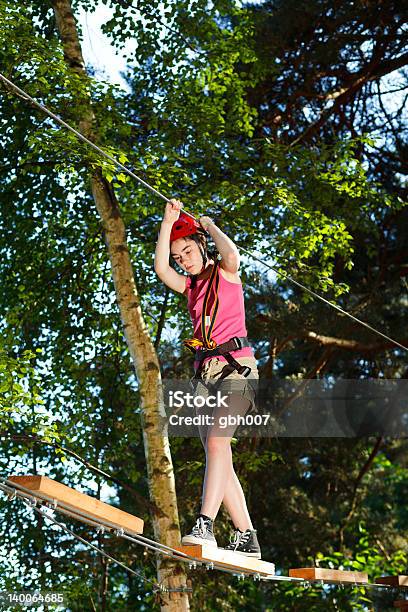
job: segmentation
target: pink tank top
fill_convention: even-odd
[[[235,336],[241,337],[247,335],[245,320],[245,311],[242,284],[229,281],[225,279],[220,269],[219,272],[220,279],[218,292],[219,300],[219,306],[211,337],[216,341],[217,345],[221,344],[229,340]],[[194,337],[202,340],[201,327],[201,318],[203,303],[209,280],[209,276],[206,280],[201,279],[197,279],[196,286],[191,290],[191,277],[187,276],[186,287],[188,303],[188,308],[194,328]],[[252,347],[244,347],[233,352],[232,354],[234,358],[241,357],[248,357],[253,356],[253,351]],[[197,369],[200,362],[195,359],[193,368]],[[222,361],[227,362],[225,356],[217,356]],[[213,293],[210,299],[210,305],[213,305]],[[210,356],[204,360],[204,364],[212,358]]]

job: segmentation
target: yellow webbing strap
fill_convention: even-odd
[[[200,340],[194,337],[183,341],[184,346],[185,346],[195,353],[197,348],[202,347],[209,349],[215,348],[218,344],[210,337],[215,323],[219,305],[218,289],[219,291],[219,263],[217,259],[211,273],[203,304],[201,319],[201,331],[203,340]],[[214,300],[212,309],[212,313],[208,311],[208,307],[211,293],[214,287]],[[207,317],[210,317],[210,322],[207,329],[206,323]]]

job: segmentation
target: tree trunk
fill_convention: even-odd
[[[112,188],[99,169],[91,172],[90,177],[92,193],[96,207],[103,225],[106,243],[111,263],[113,279],[124,332],[139,383],[142,408],[144,444],[150,495],[155,508],[152,516],[155,538],[166,545],[175,546],[180,544],[180,535],[174,474],[168,438],[159,433],[161,418],[166,415],[164,410],[159,362],[144,320],[129,254],[124,225],[116,198]],[[83,77],[87,77],[75,21],[70,0],[51,0],[64,52],[65,61],[72,70]],[[159,557],[157,564],[158,579],[166,586],[177,587],[186,585],[186,574],[173,561]],[[82,133],[90,139],[97,140],[91,99],[83,99],[78,102],[78,123]],[[162,610],[171,611],[189,610],[189,601],[186,593],[161,594]]]

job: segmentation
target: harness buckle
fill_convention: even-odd
[[[242,347],[241,341],[239,337],[234,337],[231,339],[235,344],[237,349],[241,349]]]
[[[242,369],[239,370],[239,374],[245,377],[248,377],[252,370],[251,369],[249,366],[242,366]]]

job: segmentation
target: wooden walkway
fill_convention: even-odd
[[[273,579],[285,581],[314,582],[329,584],[368,584],[368,577],[366,572],[350,571],[312,567],[289,569],[289,576],[276,576],[274,563],[245,556],[225,549],[202,545],[188,545],[167,549],[176,558],[193,566],[197,564],[204,565],[208,568],[221,569],[235,573],[261,579]],[[139,518],[88,495],[82,493],[44,476],[10,476],[8,481],[15,484],[20,493],[34,497],[60,507],[61,511],[86,523],[88,519],[134,536],[143,533],[144,521]],[[408,576],[385,576],[378,578],[374,585],[385,588],[395,588],[403,590],[408,588]],[[399,600],[394,603],[395,607],[408,612],[408,600]],[[160,543],[156,543],[158,553],[166,555],[166,549]],[[26,489],[24,493],[19,487]]]
[[[9,480],[29,490],[37,497],[46,501],[55,500],[74,512],[82,513],[88,515],[92,518],[97,519],[110,523],[119,529],[123,529],[126,533],[135,534],[143,534],[144,521],[141,519],[90,496],[82,493],[44,476],[11,476]]]

